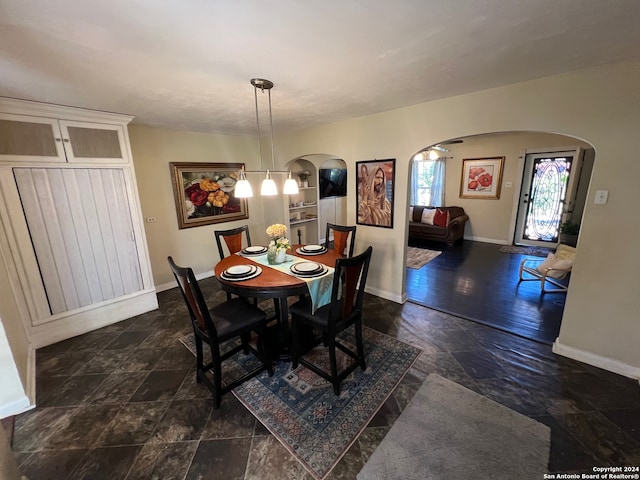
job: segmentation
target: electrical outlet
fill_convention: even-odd
[[[505,184],[505,187],[508,188],[512,188],[513,184],[511,181],[507,181]]]
[[[148,223],[152,223],[157,221],[157,218],[154,216],[150,217],[146,217],[146,222]]]
[[[608,191],[606,190],[597,190],[595,193],[595,198],[594,203],[597,204],[606,204],[608,199]]]

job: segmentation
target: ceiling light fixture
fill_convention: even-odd
[[[433,149],[429,149],[428,152],[428,158],[431,160],[437,160],[440,156],[437,150]]]
[[[271,104],[271,90],[274,85],[271,81],[259,78],[254,78],[250,80],[254,88],[254,92],[256,115],[256,120],[261,170],[257,171],[241,170],[239,179],[235,187],[235,196],[239,198],[248,198],[253,196],[252,188],[246,177],[246,173],[259,173],[265,175],[264,179],[261,186],[261,196],[273,196],[278,194],[277,186],[271,175],[274,174],[289,174],[284,184],[283,193],[290,195],[298,193],[298,187],[297,183],[291,176],[291,171],[279,171],[275,170],[275,153],[273,131],[272,109]],[[272,162],[273,170],[262,171],[263,165],[263,159],[258,99],[258,89],[262,94],[266,90],[268,94],[268,103]]]

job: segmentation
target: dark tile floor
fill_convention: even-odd
[[[42,349],[37,352],[37,408],[16,417],[12,446],[22,473],[31,480],[50,479],[311,479],[310,475],[231,394],[224,396],[221,409],[214,412],[208,390],[194,381],[194,358],[177,340],[190,329],[177,288],[159,294],[160,309]],[[554,355],[550,347],[411,303],[400,305],[372,296],[366,296],[365,324],[425,350],[423,355],[331,474],[329,479],[353,479],[428,374],[437,373],[552,427],[552,439],[549,472],[589,471],[594,466],[640,465],[640,387],[635,381]],[[200,283],[212,302],[226,298],[211,278]]]

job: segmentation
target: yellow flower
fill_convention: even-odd
[[[272,238],[279,237],[283,237],[287,232],[287,228],[285,225],[281,224],[274,224],[269,226],[266,230],[267,235]]]

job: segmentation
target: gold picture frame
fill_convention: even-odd
[[[172,162],[170,165],[175,201],[178,224],[179,229],[188,228],[237,220],[249,218],[247,200],[235,197],[235,184],[239,177],[238,173],[245,165],[241,163],[204,163]]]
[[[481,199],[500,199],[502,177],[505,157],[497,157],[463,159],[460,188],[460,198]]]

